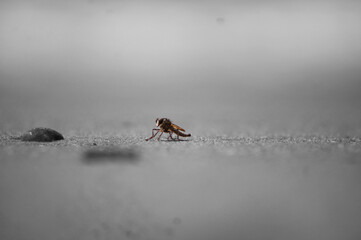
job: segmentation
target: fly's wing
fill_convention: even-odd
[[[185,130],[184,129],[180,127],[175,124],[172,123],[172,125],[171,123],[172,127],[181,131],[185,132]]]

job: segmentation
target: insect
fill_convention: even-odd
[[[181,133],[183,132],[181,131],[185,132],[185,130],[177,125],[172,123],[169,119],[165,118],[157,118],[156,121],[156,126],[160,128],[154,128],[152,131],[152,136],[144,140],[146,140],[147,141],[153,138],[160,132],[161,132],[158,138],[158,142],[163,133],[169,133],[168,140],[175,140],[172,135],[174,132],[177,136],[177,140],[181,141],[180,140],[179,136],[184,137],[189,137],[192,135],[190,134]]]

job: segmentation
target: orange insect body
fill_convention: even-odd
[[[153,138],[160,132],[162,132],[161,133],[158,138],[159,141],[163,133],[169,133],[169,135],[168,139],[176,140],[172,137],[172,135],[174,132],[177,136],[177,140],[181,140],[179,138],[179,136],[184,137],[189,137],[192,135],[190,134],[181,133],[183,132],[181,131],[185,132],[185,130],[177,125],[172,123],[169,119],[165,118],[162,118],[158,119],[157,117],[156,122],[156,126],[160,128],[158,130],[157,128],[152,130],[152,136],[146,139],[146,141],[147,141]],[[153,132],[156,131],[156,133]]]

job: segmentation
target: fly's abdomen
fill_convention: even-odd
[[[182,137],[189,137],[192,135],[190,134],[185,134],[174,128],[171,130],[176,134]]]

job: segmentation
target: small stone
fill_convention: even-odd
[[[50,142],[54,141],[63,140],[64,138],[60,133],[52,129],[46,128],[34,128],[25,133],[19,137],[20,140],[25,141],[45,142]]]

